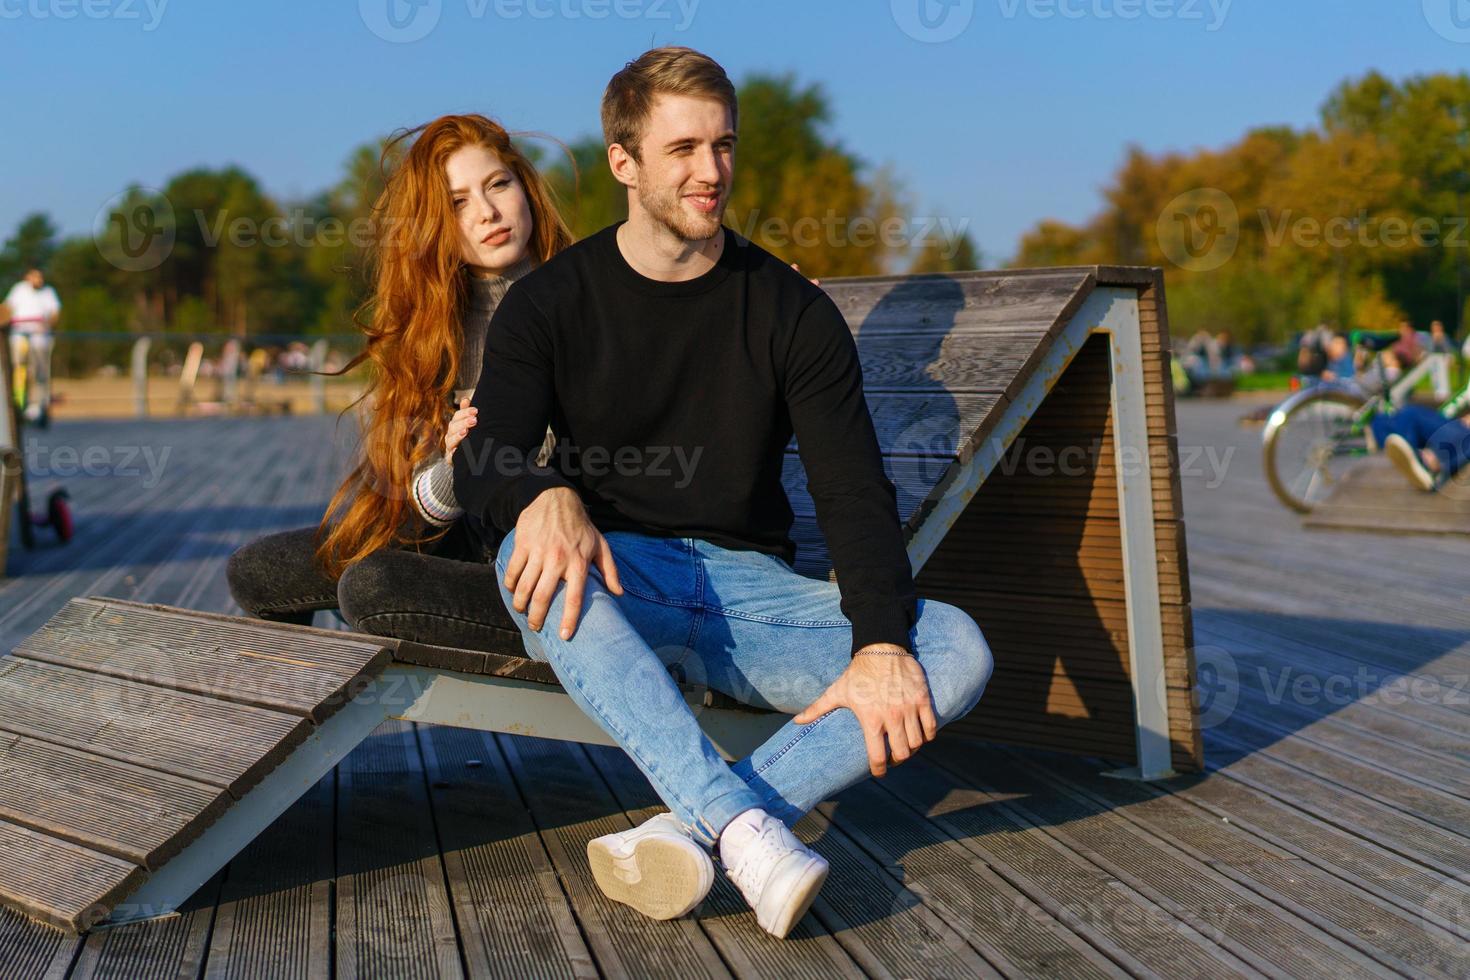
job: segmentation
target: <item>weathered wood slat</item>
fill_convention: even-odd
[[[819,813],[837,833],[845,833],[877,859],[882,868],[900,879],[907,891],[933,911],[1006,976],[1047,977],[1115,977],[1142,966],[1135,953],[1094,931],[1069,927],[953,840],[933,840],[933,824],[894,794],[869,781],[844,792],[840,801],[819,806]],[[921,942],[932,943],[934,939],[926,935]]]
[[[1443,949],[1436,951],[1419,923],[1399,912],[1374,909],[1364,896],[1273,845],[1187,807],[1141,801],[1146,792],[1129,785],[1102,786],[1096,775],[1084,786],[1034,768],[1009,754],[1000,768],[1018,774],[1015,784],[1045,786],[1045,798],[1058,812],[1105,807],[1106,817],[1089,821],[1087,827],[1064,829],[1115,861],[1134,861],[1142,850],[1163,859],[1140,862],[1139,875],[1154,879],[1160,892],[1185,904],[1194,893],[1218,890],[1235,896],[1229,916],[1220,922],[1221,939],[1255,955],[1257,963],[1278,964],[1296,976],[1332,977],[1355,974],[1459,977],[1461,970],[1444,968],[1456,958]],[[1387,947],[1373,937],[1379,929],[1398,933]],[[1409,945],[1432,947],[1408,953]]]
[[[137,864],[11,822],[0,820],[0,902],[45,922],[72,932],[84,931],[105,915],[112,904],[138,886],[146,874]]]
[[[446,890],[424,783],[423,770],[410,722],[388,721],[359,746],[338,767],[336,934],[336,975],[345,978],[388,976],[411,978],[463,977],[451,908]]]
[[[1101,777],[1080,772],[1074,761],[1062,760],[1039,776],[1049,784],[1080,799],[1111,805],[1123,820],[1162,839],[1260,896],[1319,926],[1339,941],[1385,966],[1408,975],[1462,978],[1466,959],[1452,949],[1455,933],[1426,918],[1436,910],[1422,906],[1411,911],[1398,908],[1282,849],[1260,835],[1246,832],[1237,823],[1215,819],[1198,809],[1141,784],[1101,785]],[[1011,756],[1010,761],[1027,764]]]
[[[1002,273],[966,273],[908,278],[901,281],[888,276],[827,280],[823,286],[838,306],[859,341],[881,332],[946,333],[967,329],[973,331],[1035,329],[1047,332],[1056,328],[1080,303],[1080,298],[1094,280],[1088,272],[1076,271],[1020,278]]]
[[[867,395],[867,402],[878,443],[884,454],[889,456],[954,457],[967,445],[974,433],[982,429],[1002,397],[999,392],[966,393],[954,394],[943,391],[930,390],[918,392],[883,391]],[[788,453],[799,447],[799,439],[793,439],[788,445]]]
[[[1211,941],[1209,922],[1176,920],[1167,907],[1093,861],[1092,855],[1048,834],[1045,821],[1036,821],[1007,802],[1019,795],[962,782],[933,762],[944,740],[925,747],[916,759],[890,770],[878,787],[894,794],[959,842],[975,861],[1001,875],[1011,885],[1070,928],[1104,948],[1118,948],[1143,960],[1149,976],[1260,976],[1230,949]],[[972,744],[956,747],[982,763],[987,756]]]
[[[502,646],[496,651],[472,651],[403,641],[398,643],[394,651],[394,659],[398,662],[468,673],[511,678],[555,685],[559,683],[554,671],[549,664],[531,659],[526,654],[520,633],[506,635]]]
[[[493,734],[434,725],[419,725],[417,733],[426,766],[434,817],[440,838],[449,890],[457,915],[457,926],[471,976],[563,977],[588,978],[599,975],[526,806],[519,795]]]
[[[1029,362],[1046,335],[1046,330],[1034,328],[976,335],[957,332],[916,338],[900,333],[876,333],[862,336],[858,344],[865,392],[870,395],[881,392],[946,393],[1006,392],[1013,389],[1013,379]]]
[[[209,939],[205,979],[277,976],[301,977],[305,980],[328,980],[331,976],[331,883],[334,873],[334,777],[330,773],[310,789],[230,863]]]
[[[326,631],[312,631],[310,642],[301,641],[301,634],[276,627],[222,619],[202,619],[182,611],[171,611],[90,598],[73,600],[43,628],[19,644],[15,652],[35,660],[295,714],[320,722],[349,700],[353,683],[378,673],[391,659],[389,645]]]
[[[0,729],[68,746],[89,753],[179,775],[228,790],[237,798],[271,769],[310,732],[310,722],[300,717],[12,656],[0,659]]]
[[[1461,474],[1449,485],[1434,493],[1424,493],[1413,486],[1382,456],[1357,463],[1343,475],[1343,479],[1327,500],[1304,519],[1305,526],[1316,529],[1337,529],[1408,533],[1470,535],[1470,477]]]
[[[0,961],[16,976],[44,978],[42,980],[63,980],[83,942],[82,937],[0,903]]]
[[[497,735],[512,773],[541,832],[541,839],[561,880],[600,971],[606,975],[650,977],[727,977],[731,973],[692,917],[657,922],[605,897],[592,878],[586,855],[586,840],[631,826],[578,746],[539,738]]]
[[[0,818],[127,860],[154,871],[211,822],[228,806],[229,795],[219,788],[21,736],[0,734]]]

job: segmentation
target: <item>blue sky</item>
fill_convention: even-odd
[[[335,182],[353,145],[449,111],[486,111],[514,129],[537,129],[568,140],[597,130],[597,102],[606,80],[621,64],[656,43],[688,44],[716,56],[736,79],[752,71],[788,72],[823,85],[832,101],[834,134],[867,162],[891,167],[909,191],[916,213],[966,225],[991,262],[1011,254],[1021,233],[1044,216],[1079,222],[1098,209],[1098,193],[1131,141],[1152,151],[1220,146],[1261,124],[1312,125],[1324,97],[1339,80],[1376,68],[1391,76],[1470,69],[1470,0],[250,0],[0,0],[0,129],[5,135],[0,201],[0,235],[8,237],[24,213],[47,210],[66,233],[86,233],[105,201],[133,181],[154,187],[187,166],[239,163],[281,199],[303,196]]]

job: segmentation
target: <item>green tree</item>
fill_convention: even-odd
[[[820,85],[799,85],[794,76],[751,75],[738,86],[739,120],[736,171],[725,224],[813,276],[861,275],[886,271],[907,252],[901,192],[892,175],[872,171],[829,133],[831,110]],[[575,234],[581,238],[626,216],[626,190],[611,176],[602,139],[589,136],[570,144],[571,161],[559,160],[546,171]]]
[[[9,284],[19,279],[28,268],[39,267],[44,270],[49,264],[58,246],[57,230],[48,215],[37,212],[23,218],[15,232],[0,249],[0,283],[8,290]]]
[[[1169,279],[1171,319],[1177,333],[1228,329],[1244,340],[1283,339],[1304,326],[1327,318],[1348,327],[1361,323],[1380,323],[1403,309],[1421,325],[1434,317],[1454,323],[1470,289],[1467,249],[1448,247],[1470,208],[1470,76],[1439,74],[1393,82],[1377,72],[1338,85],[1322,106],[1320,127],[1302,132],[1276,127],[1253,130],[1223,149],[1154,156],[1132,147],[1105,190],[1101,212],[1081,226],[1045,220],[1022,237],[1015,262],[1022,265],[1137,263],[1165,266]],[[1202,192],[1225,195],[1234,210],[1233,251],[1208,268],[1180,268],[1158,229],[1170,227],[1174,202]]]
[[[918,250],[908,271],[914,274],[922,274],[977,270],[983,267],[981,254],[968,233],[961,232],[957,235],[943,236],[931,239]]]

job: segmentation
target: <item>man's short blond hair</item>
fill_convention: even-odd
[[[643,130],[657,97],[666,94],[708,98],[722,103],[729,109],[733,127],[738,121],[737,91],[722,67],[712,58],[691,48],[679,46],[665,46],[648,51],[616,73],[607,85],[601,104],[601,118],[606,146],[620,144],[637,160],[641,160],[640,144]]]

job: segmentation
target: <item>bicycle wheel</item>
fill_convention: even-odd
[[[1368,454],[1364,435],[1353,432],[1353,422],[1367,401],[1362,397],[1342,389],[1320,388],[1302,392],[1290,398],[1274,411],[1264,431],[1264,466],[1268,484],[1282,502],[1297,512],[1308,513],[1321,503],[1338,484],[1351,462]]]

